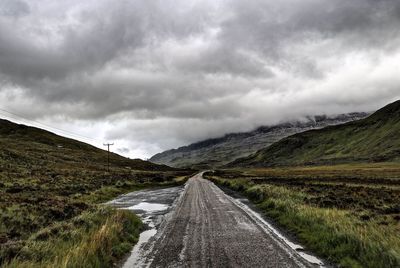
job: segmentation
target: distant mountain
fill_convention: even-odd
[[[60,136],[42,129],[14,123],[7,120],[0,119],[0,168],[5,165],[11,165],[19,168],[19,170],[30,170],[34,167],[44,167],[50,165],[62,166],[80,168],[100,170],[104,170],[107,164],[107,152],[98,148],[82,142]],[[132,160],[113,153],[110,153],[110,161],[113,168],[129,168],[135,170],[171,170],[170,167],[160,165],[137,159]]]
[[[331,117],[325,116],[317,116],[309,117],[304,121],[290,122],[272,126],[264,126],[250,132],[228,134],[222,137],[213,139],[209,139],[176,149],[169,150],[155,155],[149,159],[152,163],[163,164],[175,167],[186,167],[209,168],[220,166],[228,163],[238,158],[247,156],[280,140],[288,136],[311,129],[317,129],[332,125],[335,125],[364,118],[369,114],[366,113],[351,113]]]
[[[375,162],[396,161],[400,161],[400,101],[397,101],[379,110],[370,116],[362,120],[347,123],[342,125],[332,126],[317,130],[313,130],[291,136],[284,139],[247,157],[235,160],[227,166],[232,167],[260,167],[294,165],[329,164],[355,162]]]

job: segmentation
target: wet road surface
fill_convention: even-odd
[[[172,187],[160,189],[150,189],[132,192],[121,196],[107,203],[108,204],[118,208],[130,210],[142,218],[142,222],[146,225],[146,230],[141,233],[138,243],[136,244],[131,253],[123,262],[120,266],[124,268],[139,267],[147,267],[148,265],[144,264],[144,258],[142,256],[146,254],[155,242],[154,237],[159,229],[164,226],[171,214],[184,189],[184,186]]]
[[[322,263],[317,259],[300,251],[301,247],[289,241],[253,211],[240,201],[227,195],[211,182],[203,179],[201,174],[197,174],[186,183],[184,190],[178,189],[173,195],[180,195],[170,205],[165,207],[157,224],[153,225],[153,232],[149,237],[145,237],[145,241],[136,246],[124,267],[275,267],[319,267]]]

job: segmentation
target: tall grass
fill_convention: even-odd
[[[3,267],[21,267],[25,268],[48,267],[83,267],[111,267],[119,259],[130,250],[133,245],[137,242],[140,232],[142,224],[139,218],[130,212],[121,210],[117,210],[107,207],[100,206],[95,209],[85,212],[81,215],[67,222],[56,223],[51,226],[40,231],[29,238],[26,244],[17,256]]]

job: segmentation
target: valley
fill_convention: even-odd
[[[90,1],[0,0],[0,268],[400,268],[400,0],[256,0],[250,1],[226,0],[94,0]]]
[[[321,128],[311,124],[304,128],[314,128],[276,141],[270,145],[271,141],[301,128],[290,126],[269,128],[265,131],[258,130],[268,141],[256,152],[213,169],[215,162],[212,154],[202,153],[202,163],[193,164],[190,169],[181,169],[135,159],[129,159],[112,153],[110,157],[111,169],[107,168],[107,152],[86,144],[59,136],[46,131],[0,120],[0,144],[5,148],[0,155],[1,170],[0,175],[0,263],[5,267],[56,267],[64,265],[68,267],[108,267],[122,265],[126,267],[177,267],[189,265],[195,267],[224,267],[228,266],[251,267],[364,267],[383,268],[399,266],[400,241],[397,235],[400,230],[400,172],[397,130],[400,122],[400,102],[394,102],[363,119]],[[233,134],[235,142],[245,148],[249,137],[254,134]],[[245,196],[249,201],[244,202],[228,194]],[[202,168],[209,170],[192,176]]]

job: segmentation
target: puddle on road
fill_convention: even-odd
[[[137,250],[139,248],[141,244],[145,243],[152,237],[157,233],[157,229],[153,228],[154,229],[147,230],[141,233],[140,236],[140,237],[137,244],[138,244]]]
[[[122,266],[123,268],[140,267],[145,267],[145,263],[140,263],[140,256],[142,256],[146,250],[146,246],[148,247],[149,242],[157,233],[159,225],[170,211],[174,203],[174,202],[183,190],[183,187],[169,187],[171,188],[137,191],[123,195],[107,203],[108,204],[121,209],[131,210],[132,211],[139,216],[147,228],[141,233],[138,241],[132,250],[130,255]]]
[[[130,255],[123,265],[122,268],[127,268],[138,267],[139,265],[144,267],[145,266],[143,263],[139,263],[139,259],[140,253],[143,247],[151,238],[155,236],[157,232],[157,228],[152,228],[141,233],[139,239],[137,243],[132,250]]]
[[[144,211],[147,213],[151,212],[155,212],[162,211],[168,209],[169,206],[165,204],[143,202],[140,203],[136,205],[125,208],[123,209],[126,209],[136,211]]]
[[[302,252],[298,252],[300,256],[307,260],[309,262],[313,264],[319,265],[320,267],[324,267],[324,263],[319,259],[316,257],[306,253]]]

